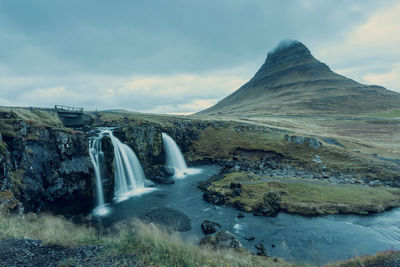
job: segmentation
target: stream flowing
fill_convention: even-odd
[[[345,215],[331,215],[315,217],[309,217],[280,213],[275,217],[265,217],[255,216],[249,213],[244,213],[245,218],[238,218],[239,211],[231,207],[221,206],[216,206],[203,200],[202,193],[196,186],[199,181],[206,180],[219,172],[219,166],[203,166],[201,173],[190,175],[183,179],[177,179],[173,185],[157,185],[158,190],[145,195],[133,197],[123,202],[113,204],[113,213],[102,219],[105,225],[109,225],[117,221],[140,216],[150,209],[157,207],[168,207],[184,212],[191,220],[192,227],[190,231],[181,233],[182,238],[187,242],[197,243],[204,235],[199,224],[204,220],[209,220],[217,222],[222,225],[222,228],[235,234],[244,247],[255,252],[254,244],[262,242],[270,256],[283,258],[290,261],[320,264],[346,259],[359,255],[372,254],[389,249],[400,249],[400,209],[396,209],[386,212],[367,216]],[[255,237],[254,241],[246,241],[250,237]]]

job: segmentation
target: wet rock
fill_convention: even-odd
[[[191,222],[188,216],[187,216],[182,212],[170,208],[164,207],[155,208],[148,211],[140,218],[147,223],[153,223],[165,227],[169,231],[177,231],[182,232],[191,230]]]
[[[256,243],[255,247],[257,250],[257,251],[256,255],[261,256],[265,256],[265,257],[269,256],[267,254],[267,252],[263,244],[261,242],[257,244]]]
[[[200,246],[208,245],[216,249],[238,248],[242,247],[241,243],[238,240],[233,234],[228,231],[220,231],[216,234],[204,237],[200,242]]]
[[[243,218],[246,216],[242,213],[239,213],[237,217],[238,218]]]
[[[206,191],[203,195],[203,199],[206,201],[211,203],[215,205],[220,205],[225,203],[225,196],[221,193],[220,192]]]
[[[209,221],[210,220],[205,220],[201,223],[201,227],[204,234],[211,234],[215,233],[218,229],[219,228],[221,228],[221,225],[215,222]]]
[[[250,241],[248,242],[255,240],[255,237],[253,236],[249,237],[245,237],[245,240]]]

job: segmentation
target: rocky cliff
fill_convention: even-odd
[[[0,129],[2,138],[0,144],[0,184],[3,195],[7,192],[9,197],[15,198],[19,202],[18,207],[27,211],[49,210],[64,214],[86,212],[92,208],[94,196],[93,177],[93,168],[88,153],[88,139],[85,134],[65,128],[46,125],[31,121],[23,120],[13,112],[0,112]],[[0,199],[1,204],[7,202],[5,198]]]

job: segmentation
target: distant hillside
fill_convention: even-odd
[[[296,114],[303,115],[310,114],[333,115],[345,115],[384,111],[400,107],[400,94],[386,89],[380,86],[361,84],[334,72],[325,64],[315,59],[305,45],[297,41],[282,42],[273,51],[269,52],[265,62],[250,81],[212,107],[197,113],[194,115],[207,115],[248,116],[257,116],[269,114]]]

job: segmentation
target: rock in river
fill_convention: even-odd
[[[217,230],[217,228],[221,228],[221,225],[215,222],[209,221],[210,220],[205,220],[201,223],[201,227],[204,234],[212,234],[216,232]]]
[[[225,231],[219,231],[217,234],[204,237],[200,242],[200,246],[208,245],[216,249],[221,248],[226,248],[224,249],[231,248],[241,248],[242,246],[240,242],[238,240],[233,234],[228,231],[224,230]]]
[[[141,218],[144,222],[151,223],[165,227],[168,231],[177,231],[182,232],[191,230],[191,222],[188,216],[187,216],[182,212],[170,208],[164,207],[158,207],[160,208],[155,208],[148,211],[144,214]]]

